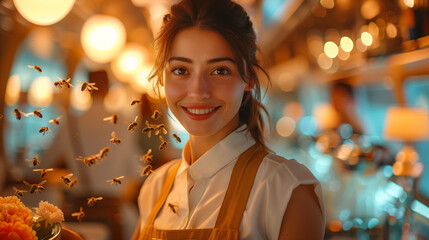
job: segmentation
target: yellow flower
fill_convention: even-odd
[[[37,221],[45,221],[45,225],[47,223],[51,224],[64,221],[64,216],[62,211],[57,207],[45,201],[40,201],[39,203],[39,207],[35,208],[36,212],[36,215],[40,217],[41,218]]]
[[[31,227],[33,215],[30,209],[27,208],[17,197],[13,196],[14,197],[0,197],[0,239],[11,240],[37,240],[36,233]]]

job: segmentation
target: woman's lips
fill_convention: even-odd
[[[205,120],[211,117],[220,107],[220,106],[215,107],[209,106],[199,106],[185,107],[181,106],[184,111],[191,119],[196,120]]]

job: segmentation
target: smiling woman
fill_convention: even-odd
[[[158,86],[164,86],[168,107],[189,134],[189,141],[185,144],[181,159],[170,161],[152,173],[141,188],[139,199],[140,219],[133,239],[322,239],[324,230],[324,208],[319,184],[309,170],[294,160],[289,160],[268,152],[263,136],[264,123],[262,116],[266,111],[260,100],[260,82],[256,73],[258,69],[265,73],[256,60],[255,33],[248,16],[241,6],[229,0],[184,0],[171,8],[171,13],[166,15],[157,41],[158,51],[155,67],[151,78],[156,78]]]

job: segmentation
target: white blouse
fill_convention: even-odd
[[[256,143],[246,130],[244,125],[217,144],[190,166],[185,159],[189,157],[189,152],[187,144],[182,152],[182,159],[170,161],[159,168],[150,175],[142,186],[138,200],[140,214],[141,232],[159,196],[164,180],[173,167],[180,162],[180,166],[170,193],[164,205],[160,211],[154,223],[155,227],[162,229],[180,229],[213,228],[230,180],[231,173],[239,155]],[[240,239],[278,239],[283,216],[294,188],[301,184],[313,184],[324,217],[325,215],[321,189],[319,182],[306,167],[294,160],[289,160],[275,154],[268,154],[263,160],[258,170],[253,187],[251,191],[239,230]],[[169,204],[173,204],[177,212],[173,212]]]

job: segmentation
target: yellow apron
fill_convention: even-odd
[[[168,240],[197,239],[199,240],[204,239],[216,240],[220,239],[227,240],[235,240],[239,238],[239,229],[241,221],[259,166],[267,152],[261,145],[256,144],[240,155],[237,162],[234,167],[229,185],[218,215],[214,228],[210,229],[194,229],[172,230],[165,230],[157,229],[153,224],[157,215],[164,204],[171,189],[178,169],[180,164],[174,167],[167,177],[165,182],[162,188],[160,196],[152,211],[144,228],[139,237],[139,240],[153,240],[164,239]]]

